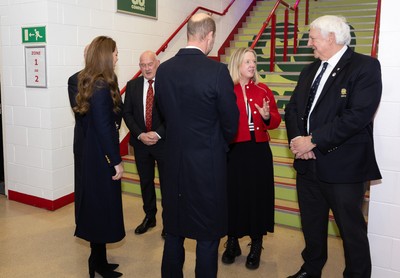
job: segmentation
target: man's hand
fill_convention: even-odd
[[[139,137],[142,142],[146,145],[150,146],[156,144],[158,142],[159,138],[156,132],[152,131],[151,131],[144,133],[146,132],[141,133]]]
[[[296,159],[304,159],[302,160],[316,159],[316,157],[313,151],[308,151],[310,152],[304,153],[304,154],[300,156],[296,155],[295,156]]]
[[[311,142],[311,136],[299,136],[294,138],[293,138],[290,143],[290,148],[295,157],[301,159],[315,159],[315,154],[311,150],[317,146]]]

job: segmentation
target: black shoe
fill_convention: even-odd
[[[262,245],[262,239],[258,239],[256,240],[252,240],[251,244],[250,242],[251,247],[249,255],[247,256],[246,263],[246,267],[249,269],[256,269],[259,267],[260,261],[261,252],[263,248]]]
[[[165,241],[166,235],[166,233],[164,229],[163,228],[161,235],[161,236]]]
[[[89,274],[91,278],[94,278],[95,276],[95,272],[96,272],[101,276],[104,278],[114,278],[122,276],[123,274],[119,272],[111,270],[107,268],[99,267],[94,265],[90,265],[89,263]]]
[[[110,270],[114,270],[118,268],[119,266],[119,264],[107,263],[105,266],[106,268]]]
[[[305,270],[301,268],[296,274],[286,277],[289,278],[318,278],[314,276],[312,276],[305,271]]]
[[[91,278],[95,277],[95,271],[99,274],[104,278],[114,278],[122,276],[122,273],[114,271],[119,265],[117,264],[108,264],[105,259],[104,261],[103,254],[103,247],[105,247],[105,244],[95,244],[91,243],[91,249],[92,251],[90,256],[89,257],[88,262],[89,270],[89,274]]]
[[[236,257],[241,255],[241,251],[240,246],[238,240],[238,238],[228,236],[228,239],[225,245],[226,250],[224,252],[222,256],[222,262],[226,264],[232,264],[235,260]]]
[[[96,251],[95,252],[94,256],[96,256],[96,263],[97,265],[101,265],[102,268],[108,269],[112,271],[119,267],[119,264],[109,263],[108,264],[107,257],[107,253],[106,246],[105,244],[101,244],[91,243],[91,247],[95,248]]]
[[[153,216],[153,218],[150,218],[146,216],[143,221],[135,230],[135,234],[142,234],[148,231],[148,229],[156,226],[156,220]]]

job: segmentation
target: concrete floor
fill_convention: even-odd
[[[88,243],[73,236],[74,230],[74,205],[71,204],[53,212],[7,200],[6,196],[0,195],[0,277],[7,278],[88,277],[87,259],[90,249]],[[161,260],[163,248],[163,241],[160,235],[162,228],[160,224],[143,235],[134,235],[134,229],[141,221],[143,217],[141,198],[124,192],[123,197],[125,226],[127,234],[126,238],[120,243],[108,245],[108,261],[121,264],[117,271],[123,272],[123,277],[160,277]],[[304,243],[301,231],[283,226],[276,225],[275,233],[264,236],[264,249],[262,255],[259,270],[248,270],[245,266],[246,257],[249,251],[249,238],[242,238],[240,242],[242,254],[233,265],[225,265],[220,262],[218,277],[223,278],[282,278],[295,273],[302,264],[301,253]],[[323,272],[323,278],[341,277],[344,266],[342,243],[340,238],[329,237],[329,258]],[[195,240],[185,240],[186,258],[184,269],[184,275],[188,278],[194,278],[195,250]],[[221,242],[219,250],[220,257],[224,250],[225,237]],[[161,224],[160,212],[157,219]]]

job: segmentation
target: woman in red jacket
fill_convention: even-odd
[[[251,249],[246,261],[246,268],[255,269],[259,267],[263,236],[274,231],[274,180],[272,155],[269,143],[270,138],[267,130],[277,128],[281,120],[272,91],[264,84],[259,83],[260,76],[257,71],[256,62],[256,52],[250,48],[239,48],[232,55],[228,67],[235,86],[234,90],[237,98],[237,103],[240,113],[238,131],[230,147],[228,158],[228,209],[229,215],[228,238],[225,251],[222,257],[222,263],[229,264],[234,262],[236,257],[241,254],[238,238],[249,235],[251,239]]]

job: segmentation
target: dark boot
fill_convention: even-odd
[[[261,252],[263,248],[262,245],[262,238],[253,239],[252,237],[252,242],[250,243],[251,247],[249,255],[247,257],[246,263],[246,267],[249,269],[256,269],[259,267],[260,261]]]
[[[95,277],[95,272],[96,272],[104,278],[113,278],[122,276],[122,273],[114,271],[108,267],[109,266],[105,264],[103,254],[104,254],[103,249],[105,249],[105,244],[92,243],[90,244],[91,248],[91,253],[88,260],[89,270],[89,274],[91,278]]]
[[[102,244],[100,248],[100,264],[105,268],[107,268],[111,270],[114,270],[119,267],[119,264],[108,263],[107,256],[106,245],[104,244]]]
[[[222,257],[222,262],[226,264],[232,264],[235,260],[236,257],[241,255],[241,249],[238,240],[238,238],[228,236],[227,242],[225,244],[226,249],[223,254]]]

